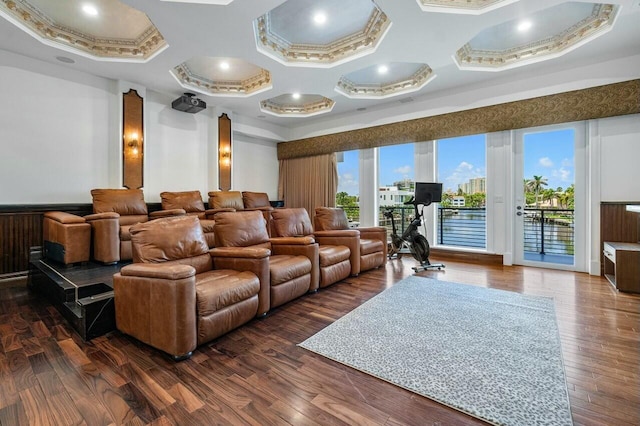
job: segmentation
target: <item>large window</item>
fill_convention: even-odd
[[[443,182],[443,199],[436,211],[437,243],[441,245],[480,248],[486,248],[486,135],[474,135],[469,136],[437,140],[437,181]]]
[[[346,212],[349,220],[357,223],[359,219],[359,150],[348,151],[337,153],[338,188],[336,198],[336,205],[343,208]]]
[[[414,193],[415,170],[414,165],[414,143],[380,147],[378,155],[379,160],[378,177],[378,200],[379,210],[378,215],[379,225],[387,227],[391,233],[391,223],[382,215],[385,209],[393,209],[399,233],[403,231],[410,221],[413,214],[413,206],[403,206],[404,201],[409,200]]]

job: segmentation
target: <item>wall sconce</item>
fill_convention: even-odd
[[[231,155],[230,151],[226,150],[221,150],[220,155],[220,161],[221,165],[228,167],[230,166],[231,162]]]
[[[134,155],[132,156],[137,156],[139,153],[139,146],[138,133],[135,132],[129,135],[129,141],[127,145],[129,149],[130,154]]]
[[[220,190],[225,191],[229,191],[231,188],[231,169],[232,165],[231,158],[231,144],[232,142],[231,121],[226,114],[222,114],[218,120],[218,185]]]

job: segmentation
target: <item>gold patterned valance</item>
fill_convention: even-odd
[[[350,131],[302,139],[278,144],[278,159],[296,158],[352,150],[462,136],[541,126],[546,125],[640,113],[640,80],[630,81],[540,97],[451,113],[393,123]]]

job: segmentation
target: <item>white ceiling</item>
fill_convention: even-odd
[[[0,49],[107,78],[128,81],[143,85],[149,89],[177,97],[184,91],[169,71],[193,58],[225,58],[243,61],[271,72],[272,89],[245,98],[198,95],[211,106],[219,106],[242,115],[293,128],[347,114],[355,114],[364,109],[396,108],[403,97],[376,99],[351,99],[336,92],[334,88],[342,76],[361,73],[369,83],[373,78],[372,70],[380,64],[392,64],[391,68],[407,68],[396,64],[428,64],[436,78],[410,96],[417,100],[436,98],[449,91],[495,84],[502,79],[512,80],[519,75],[552,75],[557,71],[640,54],[640,0],[621,0],[608,2],[621,6],[613,28],[601,36],[557,58],[509,70],[495,72],[460,70],[453,59],[456,51],[481,33],[485,34],[525,18],[535,18],[551,7],[559,7],[542,23],[533,22],[536,30],[559,23],[575,24],[575,12],[565,12],[572,7],[561,0],[521,0],[479,15],[423,12],[416,0],[377,0],[376,4],[388,17],[392,25],[375,52],[329,68],[296,67],[284,65],[257,51],[253,24],[256,19],[283,4],[284,0],[236,0],[226,5],[191,3],[185,1],[121,0],[123,4],[144,12],[162,35],[169,46],[146,63],[134,63],[98,61],[42,43],[5,19],[0,19]],[[324,96],[336,102],[327,114],[299,117],[277,117],[260,110],[260,101],[296,93]],[[68,1],[28,0],[42,10],[55,4],[50,13],[71,24],[75,22],[79,27],[112,28],[88,20],[65,8]],[[336,0],[327,2],[327,26],[332,22],[332,14],[340,14],[337,18],[341,22],[352,13],[350,0]],[[290,25],[284,25],[280,31],[289,31],[300,36],[311,24],[301,21],[293,23],[291,15],[286,15]],[[293,4],[320,5],[324,0],[291,0]],[[66,65],[57,60],[58,55],[72,58],[76,63]],[[117,22],[136,32],[135,26],[129,26],[126,19],[118,18]],[[492,35],[502,46],[508,36]],[[367,7],[358,0],[353,7]],[[95,0],[96,5],[112,0]],[[586,9],[585,5],[578,4],[576,9]],[[514,34],[513,44],[520,43]]]

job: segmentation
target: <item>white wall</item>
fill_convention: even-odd
[[[172,109],[170,105],[173,98],[151,91],[147,91],[146,107],[145,164],[144,190],[146,201],[159,202],[161,191],[178,191],[199,190],[206,202],[208,191],[217,189],[217,182],[210,182],[208,177],[209,165],[208,157],[211,151],[214,156],[217,151],[217,132],[214,140],[209,134],[209,127],[212,117],[209,109],[196,114],[186,113]]]
[[[0,91],[2,98],[0,109],[0,204],[63,203],[85,203],[91,200],[89,192],[91,188],[109,185],[109,159],[108,142],[111,134],[112,105],[115,101],[112,81],[71,71],[67,68],[38,62],[0,50]],[[28,71],[36,66],[41,72]]]
[[[600,188],[602,201],[640,201],[640,114],[617,117],[598,120],[596,136],[600,138],[600,165],[601,171]]]
[[[232,171],[232,189],[242,191],[265,192],[269,195],[269,200],[277,200],[277,194],[279,170],[279,163],[277,157],[277,147],[274,142],[259,139],[235,132],[233,136],[232,157],[233,168]]]
[[[127,82],[109,80],[0,50],[0,91],[3,101],[0,106],[0,204],[91,203],[91,188],[118,188],[122,181],[120,124],[122,113],[119,104],[122,90],[128,90],[129,85],[144,94],[145,133],[144,138],[144,189],[146,202],[159,202],[161,191],[200,190],[206,202],[208,191],[217,189],[217,117],[221,111],[212,106],[197,114],[189,114],[173,110],[170,106],[174,96],[161,94]],[[234,130],[236,125],[244,132],[234,132],[233,161],[233,189],[267,192],[272,199],[277,199],[278,167],[276,141],[283,139],[288,129],[239,116],[229,113]]]

